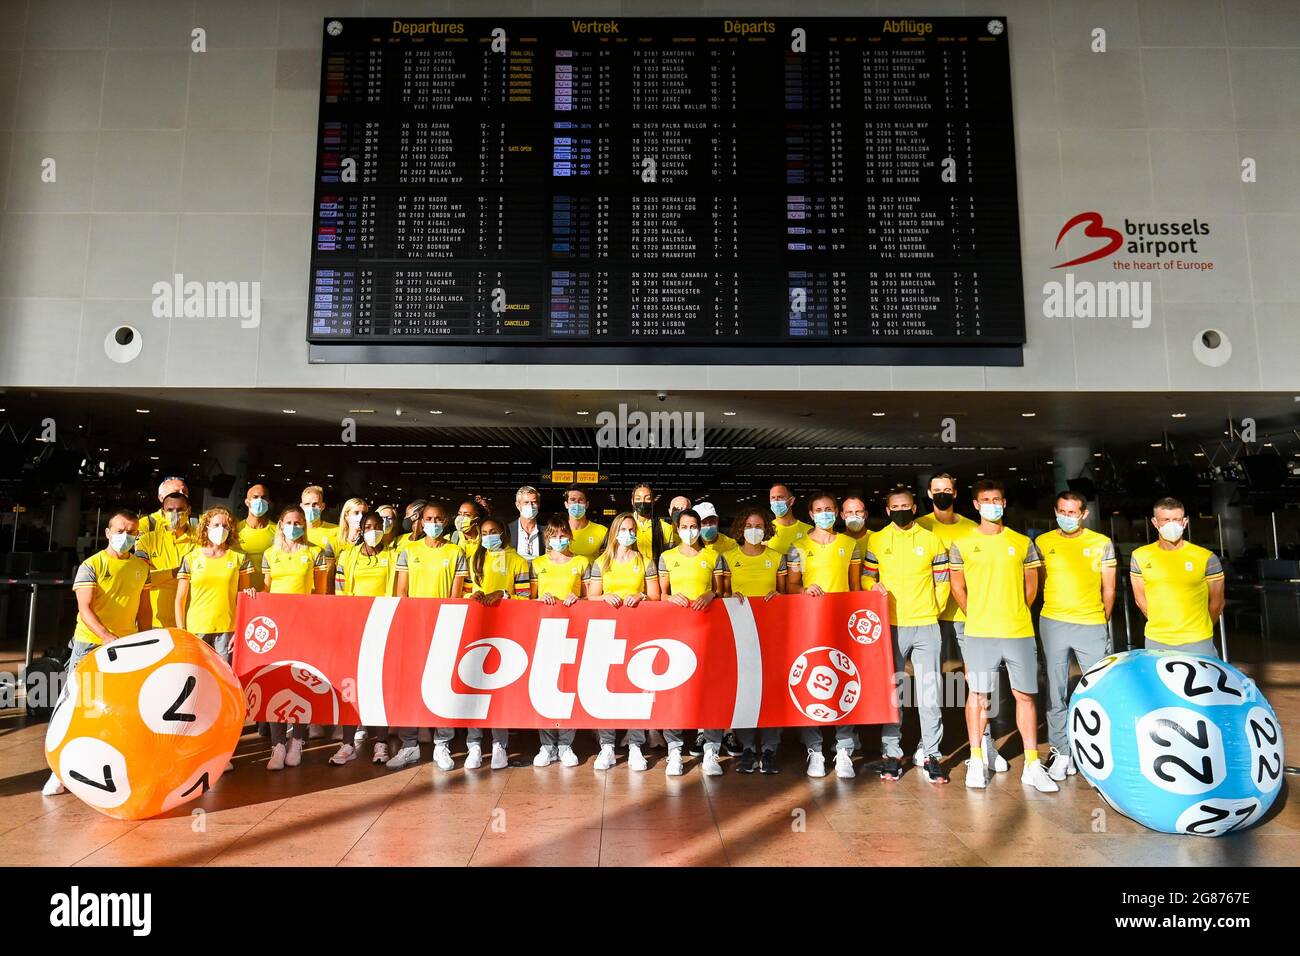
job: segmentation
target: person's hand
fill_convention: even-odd
[[[554,605],[558,602],[554,594],[546,593],[540,597],[541,602],[547,605]]]
[[[570,593],[563,601],[564,606],[569,607],[575,605],[579,599],[578,595]]]
[[[740,604],[742,605],[746,603],[747,599],[745,595],[737,593],[733,593],[731,596]]]
[[[889,592],[882,582],[877,580],[871,589],[873,591],[888,595]]]
[[[707,592],[689,604],[692,609],[698,611],[705,610],[709,605],[716,595],[712,592]]]
[[[622,599],[615,594],[609,593],[604,595],[603,596],[603,600],[612,607],[616,608],[622,605]]]
[[[243,594],[251,599],[255,597],[258,593],[255,588],[250,586],[242,590]]]
[[[640,594],[632,595],[623,600],[624,605],[629,608],[637,606],[644,598],[644,596]]]
[[[686,597],[680,594],[674,593],[668,597],[668,602],[677,606],[683,607],[687,607],[690,603]]]
[[[809,596],[816,597],[822,596],[826,593],[820,585],[815,584],[805,589],[804,593]]]
[[[779,595],[780,592],[773,590],[764,597],[764,601],[768,602]]]

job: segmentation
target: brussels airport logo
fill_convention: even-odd
[[[257,328],[260,324],[260,281],[230,281],[186,282],[183,275],[178,273],[169,281],[163,280],[154,283],[150,289],[153,296],[152,315],[156,318],[194,318],[205,319],[238,318],[243,329]]]
[[[639,410],[630,411],[625,403],[620,403],[617,411],[600,411],[596,417],[597,432],[596,441],[599,448],[659,449],[684,449],[685,459],[700,459],[704,451],[704,416],[702,412],[660,412],[646,413]]]

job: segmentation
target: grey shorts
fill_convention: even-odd
[[[1038,650],[1035,638],[993,638],[971,637],[963,634],[958,641],[967,671],[967,678],[971,690],[982,695],[996,692],[1000,664],[1006,663],[1012,689],[1027,694],[1036,694],[1038,690]]]
[[[196,635],[213,647],[217,654],[223,658],[227,664],[231,663],[233,652],[233,632],[222,632],[218,633],[208,633]]]
[[[1220,657],[1213,638],[1180,645],[1165,644],[1150,638],[1145,638],[1144,643],[1145,649],[1151,650],[1174,651],[1183,653],[1198,654],[1216,657]]]

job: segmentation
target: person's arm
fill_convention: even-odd
[[[1225,581],[1222,577],[1208,582],[1209,596],[1209,614],[1212,622],[1217,623],[1225,605]]]
[[[467,578],[467,573],[457,573],[453,581],[450,597],[458,599],[464,595],[465,586]]]
[[[1145,617],[1149,618],[1144,581],[1136,552],[1134,552],[1130,564],[1130,580],[1134,601]]]
[[[137,631],[145,631],[153,628],[153,612],[150,594],[151,587],[147,585],[141,592],[137,611]]]
[[[179,627],[185,627],[186,611],[190,589],[190,584],[188,576],[178,578],[174,607],[175,619]]]
[[[96,635],[106,642],[114,640],[118,637],[106,628],[94,610],[92,605],[95,587],[90,586],[77,587],[74,592],[77,601],[79,616],[83,623]],[[147,599],[142,602],[147,609],[149,605]],[[145,626],[142,630],[147,629],[147,621]]]
[[[1041,553],[1034,542],[1030,541],[1027,546],[1024,562],[1025,576],[1025,596],[1026,606],[1031,609],[1038,594],[1040,572],[1043,566]]]
[[[968,596],[963,568],[964,562],[956,542],[950,547],[948,557],[950,592],[953,599],[963,613],[966,613]]]
[[[862,565],[860,560],[850,562],[849,570],[848,583],[849,591],[856,592],[861,590]]]
[[[786,583],[786,594],[804,594],[802,575],[801,555],[795,547],[791,546],[788,550],[786,556],[787,576]]]
[[[1108,622],[1111,617],[1116,593],[1117,575],[1117,568],[1113,563],[1108,566],[1103,566],[1101,573],[1101,593],[1105,616]]]
[[[657,601],[661,600],[662,594],[660,587],[658,577],[652,577],[646,581],[646,600]]]
[[[401,597],[408,597],[408,573],[404,568],[396,571],[393,590],[394,596]]]

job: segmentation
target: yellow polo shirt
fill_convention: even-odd
[[[1134,549],[1130,564],[1130,574],[1143,579],[1148,612],[1145,636],[1164,644],[1177,645],[1187,644],[1214,638],[1214,624],[1209,615],[1209,582],[1224,579],[1224,571],[1219,558],[1206,548],[1185,541],[1176,549],[1164,549],[1156,542]]]
[[[956,539],[970,530],[978,527],[978,523],[959,514],[954,514],[957,520],[952,524],[946,524],[937,520],[932,512],[917,518],[917,524],[936,535],[945,548],[949,550]],[[957,604],[950,592],[947,602],[939,614],[939,621],[964,621],[966,617]]]
[[[946,605],[949,594],[949,553],[937,536],[914,521],[910,528],[902,529],[892,523],[868,536],[862,569],[862,577],[880,581],[888,591],[890,622],[896,626],[923,626],[937,623],[939,613]]]
[[[1041,555],[1045,572],[1043,603],[1041,617],[1062,622],[1091,625],[1105,624],[1106,618],[1101,592],[1102,572],[1104,568],[1115,568],[1117,561],[1114,547],[1109,538],[1091,529],[1082,528],[1076,536],[1065,536],[1057,529],[1038,536],[1035,543]]]
[[[950,571],[962,571],[968,596],[964,636],[976,638],[1034,638],[1031,612],[1025,601],[1025,569],[1041,567],[1041,558],[1033,542],[1025,535],[1004,527],[998,534],[986,535],[974,529],[956,539],[949,552]]]
[[[75,573],[73,591],[86,588],[95,589],[90,604],[103,626],[119,638],[138,632],[137,615],[142,593],[150,588],[150,567],[144,559],[135,554],[119,558],[109,554],[105,548],[82,562]],[[75,641],[96,645],[103,644],[102,639],[89,628],[78,613],[74,636]]]

